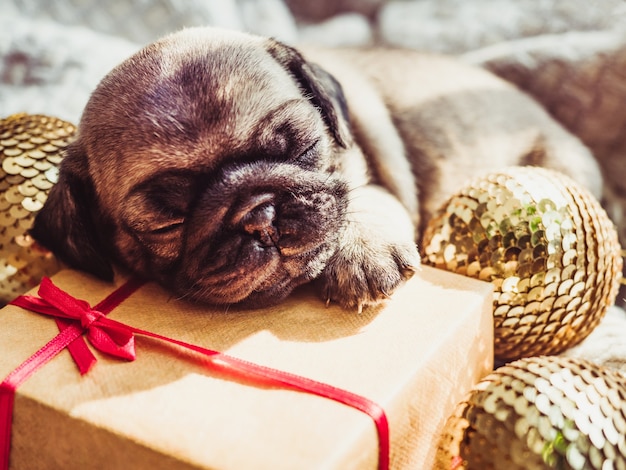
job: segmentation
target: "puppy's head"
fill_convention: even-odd
[[[114,69],[97,87],[85,109],[76,141],[69,147],[60,170],[60,177],[34,224],[31,235],[69,265],[109,279],[115,262],[146,278],[160,282],[182,297],[218,304],[233,303],[260,306],[280,300],[296,286],[317,277],[334,251],[345,215],[347,188],[334,172],[335,155],[348,145],[349,137],[340,87],[327,73],[304,60],[294,49],[272,40],[205,28],[185,30],[152,44]]]

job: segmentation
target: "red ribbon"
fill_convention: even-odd
[[[135,359],[134,335],[137,334],[161,340],[201,354],[209,359],[205,364],[209,369],[228,373],[237,378],[250,380],[258,384],[274,386],[315,395],[336,401],[359,410],[372,418],[376,427],[379,443],[379,469],[387,469],[389,465],[389,426],[384,410],[371,400],[348,391],[304,377],[256,364],[212,350],[129,326],[105,316],[138,289],[143,282],[131,279],[92,309],[87,302],[75,298],[55,286],[49,278],[43,278],[38,293],[40,297],[21,296],[14,300],[11,304],[43,314],[55,317],[60,333],[7,376],[0,385],[0,470],[8,470],[12,421],[15,392],[19,386],[41,367],[67,347],[75,361],[81,374],[86,373],[97,361],[82,337],[84,333],[92,346],[105,354],[131,361]]]

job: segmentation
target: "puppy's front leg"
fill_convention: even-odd
[[[336,301],[346,308],[356,308],[360,314],[364,306],[377,303],[390,295],[399,284],[412,276],[419,265],[420,260],[415,241],[414,227],[408,213],[398,200],[381,187],[373,185],[365,185],[351,190],[347,221],[340,239],[338,249],[328,263],[320,278],[322,293],[327,302]]]

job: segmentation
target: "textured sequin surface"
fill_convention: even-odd
[[[58,166],[62,159],[61,152],[73,138],[76,129],[74,125],[55,118],[39,115],[18,114],[0,120],[0,151],[2,167],[0,173],[0,302],[5,303],[38,284],[42,276],[52,275],[61,267],[53,255],[37,246],[27,232],[32,225],[35,215],[43,206],[49,191],[58,179]]]
[[[513,470],[554,469],[626,470],[626,378],[617,372],[580,359],[543,356],[518,360],[501,367],[481,381],[459,406],[447,423],[440,444],[438,462],[441,469]]]
[[[423,263],[494,283],[495,354],[499,360],[511,360],[533,355],[556,354],[581,341],[595,328],[614,301],[618,289],[622,263],[616,230],[604,211],[591,194],[564,176],[552,171],[531,167],[516,167],[477,179],[451,198],[429,223],[422,244]]]

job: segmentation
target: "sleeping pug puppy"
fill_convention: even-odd
[[[211,28],[196,28],[170,35],[138,52],[109,73],[97,87],[84,111],[76,140],[68,147],[57,183],[36,220],[31,235],[69,265],[111,280],[115,264],[168,287],[179,297],[201,302],[259,307],[278,302],[300,284],[316,280],[324,300],[359,310],[384,298],[417,270],[420,260],[415,242],[432,212],[472,174],[518,164],[541,165],[563,171],[599,194],[601,183],[599,171],[589,152],[525,95],[490,74],[446,58],[398,50],[298,50],[271,39]]]

